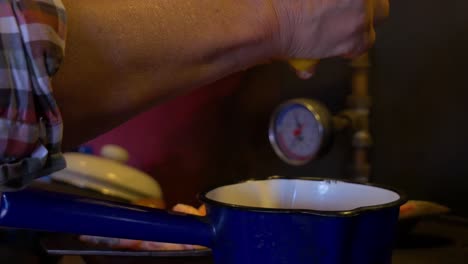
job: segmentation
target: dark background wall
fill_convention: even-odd
[[[412,1],[392,1],[391,18],[379,30],[379,37],[377,45],[374,50],[373,89],[375,104],[372,121],[376,144],[374,152],[374,180],[400,187],[415,198],[435,200],[449,205],[458,212],[468,214],[468,68],[468,0],[427,1],[414,0]]]

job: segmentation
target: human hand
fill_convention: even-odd
[[[374,23],[383,19],[389,14],[389,0],[293,0],[289,1],[277,0],[270,0],[276,15],[278,28],[274,37],[279,49],[279,56],[283,59],[318,59],[337,56],[352,57],[362,54],[374,43],[375,39]],[[308,78],[313,74],[316,64],[302,61],[302,67],[309,67],[304,69],[297,69],[299,77]]]

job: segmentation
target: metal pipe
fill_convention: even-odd
[[[348,103],[349,109],[346,111],[353,121],[354,133],[352,141],[353,151],[352,178],[357,181],[362,182],[368,182],[370,178],[371,165],[370,165],[368,156],[369,150],[372,144],[372,139],[369,128],[369,114],[371,106],[371,98],[369,95],[369,70],[370,66],[368,53],[367,53],[351,61],[351,65],[353,69],[352,86],[352,92],[348,99]]]

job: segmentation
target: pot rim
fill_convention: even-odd
[[[268,213],[308,214],[333,217],[350,217],[359,215],[366,212],[378,211],[381,210],[400,206],[407,202],[407,198],[405,194],[395,188],[386,186],[381,184],[369,183],[362,183],[355,181],[344,179],[338,179],[314,177],[295,177],[273,176],[266,178],[258,178],[250,179],[234,182],[230,184],[224,184],[213,187],[198,194],[198,199],[203,203],[216,205],[222,207],[230,208],[239,210],[255,212]],[[211,199],[206,196],[208,193],[220,187],[244,183],[252,181],[267,181],[270,180],[297,180],[320,181],[340,182],[356,184],[379,188],[394,192],[399,195],[399,199],[393,202],[370,206],[364,206],[349,210],[326,211],[322,210],[304,209],[294,209],[272,208],[265,208],[252,206],[248,206],[221,202]]]

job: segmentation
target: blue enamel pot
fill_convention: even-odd
[[[0,206],[0,226],[111,237],[201,245],[212,248],[215,264],[256,264],[260,263],[279,264],[390,264],[394,239],[400,206],[405,202],[401,194],[394,190],[374,185],[367,185],[335,180],[301,178],[295,179],[272,178],[265,180],[255,180],[219,187],[200,194],[200,200],[207,206],[207,217],[199,217],[153,209],[54,193],[30,190],[2,194]]]

